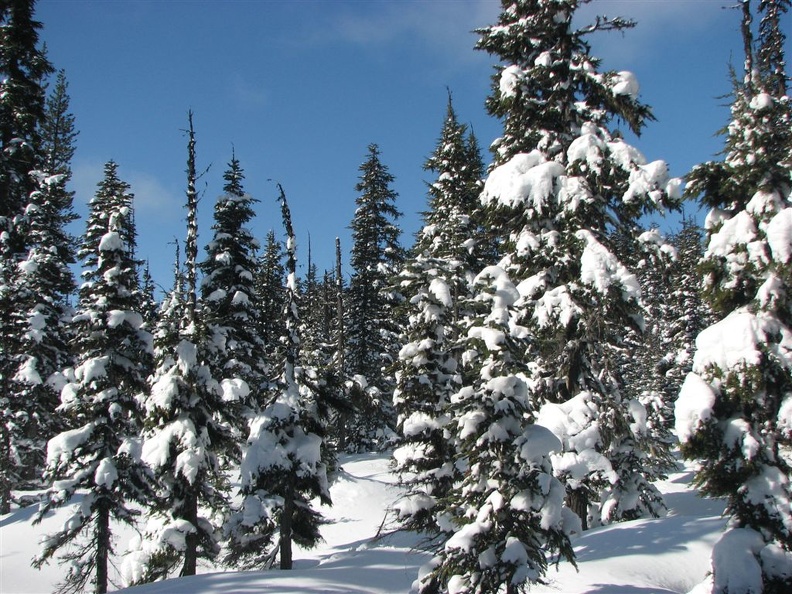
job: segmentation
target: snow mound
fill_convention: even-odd
[[[335,507],[323,509],[331,523],[322,529],[325,542],[312,551],[297,551],[294,571],[215,572],[213,567],[201,566],[197,576],[169,580],[125,590],[130,594],[225,594],[229,593],[316,594],[405,594],[412,591],[420,567],[429,561],[429,555],[416,551],[419,536],[398,533],[377,537],[382,525],[387,534],[390,509],[401,493],[391,472],[387,454],[367,454],[341,457],[341,470],[330,488]],[[592,530],[573,538],[579,569],[565,563],[547,573],[548,584],[531,586],[531,593],[678,593],[688,592],[705,579],[712,550],[724,530],[723,505],[716,501],[699,499],[689,486],[693,468],[687,467],[657,485],[669,504],[670,514],[662,519],[633,521]],[[36,509],[33,505],[0,517],[0,591],[18,594],[51,592],[66,570],[53,563],[38,571],[30,567],[30,558],[37,552],[39,536],[55,531],[71,511],[67,505],[34,526],[30,523]],[[115,527],[120,552],[135,535],[132,530]],[[552,445],[541,438],[542,450]]]

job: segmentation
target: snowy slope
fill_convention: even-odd
[[[332,488],[334,507],[322,509],[333,523],[322,529],[326,542],[313,551],[296,551],[296,569],[289,571],[205,573],[194,577],[171,580],[127,590],[128,594],[250,594],[254,592],[323,594],[336,593],[408,593],[420,567],[429,557],[413,550],[415,536],[399,534],[376,538],[388,507],[398,495],[385,455],[369,455],[342,457],[342,471]],[[724,525],[721,503],[700,499],[688,487],[693,472],[686,468],[658,485],[666,497],[671,510],[667,518],[629,522],[590,531],[575,539],[579,571],[567,563],[549,571],[547,586],[534,586],[530,591],[540,593],[643,594],[688,592],[703,579],[708,568],[710,551]],[[34,511],[27,507],[0,518],[0,590],[3,594],[50,593],[60,574],[57,565],[45,567],[40,571],[30,568],[29,560],[37,549],[36,542],[40,534],[53,530],[59,520],[57,516],[34,527],[28,522]],[[119,537],[119,542],[129,537],[127,532]]]

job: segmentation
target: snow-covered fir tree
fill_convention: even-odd
[[[311,500],[317,498],[324,504],[330,504],[323,438],[325,424],[319,412],[319,397],[301,365],[298,294],[296,271],[296,241],[284,190],[279,186],[281,207],[287,235],[286,252],[287,260],[286,267],[287,275],[283,315],[286,331],[283,357],[280,363],[280,375],[274,387],[275,395],[252,422],[248,442],[241,469],[241,503],[228,524],[229,540],[229,562],[247,567],[268,568],[279,555],[281,569],[291,569],[293,564],[292,543],[309,548],[320,541],[321,514],[312,507]]]
[[[641,330],[640,286],[635,276],[616,255],[614,237],[630,238],[638,250],[637,218],[678,199],[679,181],[670,179],[664,161],[647,162],[640,151],[625,142],[615,124],[622,121],[634,132],[639,132],[651,111],[638,100],[638,84],[632,72],[601,72],[585,38],[596,31],[620,30],[632,25],[621,19],[598,18],[593,24],[575,30],[572,21],[580,1],[523,0],[504,3],[498,24],[481,29],[477,47],[501,59],[487,105],[491,113],[504,119],[504,135],[494,142],[496,166],[489,174],[482,196],[488,225],[500,232],[502,260],[498,262],[520,294],[510,309],[512,332],[531,337],[535,344],[524,360],[531,363],[532,402],[545,402],[538,421],[553,429],[564,448],[554,456],[554,470],[567,486],[569,503],[587,525],[664,512],[661,500],[641,468],[648,448],[643,404],[625,395],[617,361],[627,328]]]
[[[446,426],[450,420],[448,409],[451,396],[461,388],[459,338],[466,312],[460,310],[460,306],[469,295],[473,277],[483,266],[481,254],[483,232],[479,219],[478,201],[484,169],[480,153],[470,149],[471,141],[464,124],[459,123],[449,94],[446,116],[436,148],[423,167],[436,177],[429,185],[429,209],[424,215],[424,224],[398,278],[407,324],[404,333],[404,346],[400,349],[394,396],[399,442],[394,454],[395,469],[408,492],[396,505],[403,528],[420,531],[436,531],[438,527],[436,518],[437,506],[460,478],[461,468],[457,468],[454,444]]]
[[[59,402],[60,383],[55,374],[70,364],[67,324],[71,314],[69,299],[75,288],[74,277],[70,267],[75,261],[75,244],[66,227],[77,218],[72,209],[73,193],[65,188],[71,174],[70,161],[74,152],[74,118],[69,112],[69,100],[65,78],[61,71],[48,99],[40,133],[41,144],[40,169],[29,172],[37,187],[30,193],[19,228],[24,232],[27,252],[18,264],[14,289],[16,302],[15,311],[11,313],[18,342],[17,372],[11,379],[11,397],[15,410],[14,437],[21,476],[27,483],[39,481],[43,472],[47,440],[60,431],[60,416],[53,413]]]
[[[395,205],[397,194],[391,187],[394,178],[381,160],[379,147],[372,143],[368,148],[368,156],[359,169],[361,173],[355,189],[359,194],[356,200],[357,207],[351,225],[353,244],[350,261],[353,271],[347,296],[346,361],[350,375],[355,377],[356,387],[351,391],[353,412],[347,423],[347,449],[368,449],[382,445],[389,437],[395,426],[392,404],[393,381],[386,368],[391,365],[397,342],[398,325],[395,315],[395,298],[392,286],[393,275],[399,270],[404,258],[403,250],[399,242],[400,230],[395,221],[402,215]]]
[[[19,437],[27,432],[31,418],[26,411],[28,402],[15,396],[16,391],[12,384],[24,359],[23,335],[26,331],[25,324],[20,325],[17,314],[26,307],[17,292],[22,271],[18,266],[29,257],[26,227],[26,210],[32,194],[42,191],[38,178],[32,172],[43,170],[40,129],[45,117],[45,91],[43,83],[53,69],[39,45],[40,23],[34,19],[34,0],[12,0],[0,5],[0,110],[0,231],[0,514],[10,511],[11,490],[19,484],[24,455],[20,453]]]
[[[628,269],[634,270],[641,288],[643,328],[627,328],[623,340],[615,352],[615,362],[619,368],[623,384],[622,397],[629,401],[636,400],[644,410],[635,409],[642,416],[643,444],[647,449],[640,461],[645,479],[652,481],[666,478],[668,472],[676,466],[673,450],[676,441],[673,432],[673,403],[677,394],[669,394],[667,388],[668,380],[665,375],[669,364],[667,353],[674,348],[669,346],[669,327],[672,314],[671,303],[668,297],[672,291],[671,269],[676,263],[677,254],[674,246],[655,227],[644,232],[639,246],[647,248],[637,252],[632,232],[625,237],[614,235],[615,254]]]
[[[228,509],[228,478],[221,471],[221,459],[238,459],[240,447],[235,429],[238,416],[236,400],[227,398],[218,380],[212,376],[209,362],[202,347],[209,338],[208,330],[198,310],[197,295],[197,206],[195,140],[192,112],[189,116],[187,178],[187,231],[183,282],[176,280],[177,289],[164,305],[155,339],[155,369],[149,380],[148,394],[144,400],[145,418],[141,456],[151,469],[158,486],[157,497],[146,507],[147,522],[141,538],[134,543],[124,562],[123,577],[130,584],[165,578],[181,563],[180,575],[195,575],[199,558],[213,559],[219,551],[220,529]]]
[[[151,366],[151,336],[138,309],[141,299],[137,275],[137,263],[132,257],[135,234],[132,198],[128,185],[117,177],[117,164],[111,161],[104,166],[104,177],[90,206],[90,212],[78,254],[84,265],[78,303],[72,322],[74,367],[64,370],[59,413],[67,428],[48,443],[46,477],[51,484],[37,515],[38,522],[51,510],[74,502],[75,495],[81,494],[79,505],[73,506],[62,530],[45,538],[35,564],[39,566],[59,553],[68,570],[58,592],[83,592],[90,583],[94,592],[102,593],[108,590],[114,553],[114,524],[133,525],[140,505],[147,505],[153,491],[150,473],[140,459],[139,433],[142,427],[141,398]]]
[[[657,299],[665,304],[663,315],[665,323],[659,333],[666,352],[658,364],[658,369],[663,377],[664,400],[671,405],[675,402],[684,379],[691,370],[695,348],[695,339],[699,332],[711,324],[712,314],[708,305],[702,298],[698,266],[704,251],[703,231],[694,219],[687,217],[682,222],[682,228],[670,238],[676,253],[674,261],[670,264],[667,277],[668,289],[662,294],[657,294]],[[668,420],[673,424],[673,417]]]
[[[695,481],[703,495],[726,498],[729,520],[726,531],[712,549],[711,575],[700,591],[731,594],[754,592],[777,593],[792,591],[792,492],[788,451],[792,434],[792,310],[790,306],[792,239],[792,100],[787,92],[783,47],[783,15],[790,7],[789,0],[763,0],[759,4],[758,50],[755,45],[752,8],[747,0],[743,4],[742,29],[746,54],[744,78],[734,77],[734,95],[723,160],[701,164],[690,173],[689,192],[711,208],[706,220],[707,242],[701,265],[704,293],[719,320],[697,336],[691,373],[685,378],[676,405],[676,429],[685,456],[701,461]]]
[[[465,349],[460,358],[464,374],[462,387],[450,397],[445,431],[456,452],[455,467],[450,469],[457,481],[436,503],[435,520],[442,535],[435,558],[422,569],[419,578],[419,591],[423,593],[451,592],[483,594],[504,591],[510,594],[524,591],[529,584],[541,581],[552,559],[574,560],[569,534],[580,529],[580,520],[564,506],[565,486],[554,476],[550,455],[561,449],[561,442],[550,430],[534,422],[536,413],[528,367],[523,360],[526,348],[524,330],[514,327],[509,310],[521,296],[504,270],[497,266],[487,266],[473,280],[474,298],[468,302],[472,309],[470,319],[475,321],[462,343]],[[413,508],[429,507],[435,502],[418,502]]]
[[[220,381],[225,400],[233,404],[240,414],[236,424],[242,440],[247,433],[247,419],[259,406],[265,381],[264,363],[261,359],[264,345],[258,333],[260,321],[259,301],[254,280],[258,274],[258,261],[256,254],[259,245],[248,226],[254,215],[253,206],[255,200],[243,190],[243,171],[237,158],[233,156],[224,175],[225,182],[224,193],[216,202],[214,214],[213,237],[206,248],[207,258],[200,266],[203,276],[201,285],[202,305],[200,314],[207,331],[205,342],[206,358],[211,367],[212,375]]]

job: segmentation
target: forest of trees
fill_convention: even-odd
[[[292,568],[293,546],[312,547],[319,539],[339,452],[389,451],[404,494],[393,507],[399,529],[421,532],[433,557],[418,579],[421,593],[515,594],[542,580],[550,563],[575,560],[569,536],[605,524],[665,514],[665,502],[653,483],[674,468],[676,453],[700,463],[695,482],[702,495],[726,498],[729,525],[713,552],[713,593],[792,592],[792,299],[792,109],[783,48],[790,0],[740,0],[745,69],[732,71],[732,106],[721,159],[697,165],[684,180],[670,178],[665,161],[650,162],[624,138],[653,118],[630,72],[603,71],[585,36],[631,28],[631,20],[601,18],[577,30],[572,20],[582,0],[503,0],[498,22],[480,29],[477,47],[498,61],[486,107],[504,125],[488,167],[474,133],[457,116],[450,91],[436,146],[426,161],[428,206],[413,246],[402,245],[397,194],[383,154],[371,143],[359,169],[348,283],[337,241],[335,268],[320,272],[309,259],[304,277],[297,277],[296,240],[285,189],[276,185],[285,231],[257,238],[249,231],[257,200],[244,190],[243,163],[231,153],[203,256],[197,241],[199,132],[187,114],[184,242],[176,244],[172,287],[158,300],[145,262],[137,256],[133,189],[120,177],[123,166],[109,160],[98,183],[79,237],[69,182],[78,133],[65,74],[56,70],[40,42],[33,0],[2,0],[0,8],[0,514],[20,505],[39,504],[35,522],[61,506],[71,510],[61,531],[48,535],[34,564],[64,563],[60,592],[108,591],[110,566],[118,566],[127,585],[195,574],[201,558],[235,568]],[[668,236],[644,225],[648,214],[680,210],[689,199],[710,209],[702,227],[688,218]],[[136,525],[141,535],[126,552],[114,550],[113,529],[120,524]],[[740,589],[747,571],[756,589]],[[20,492],[41,492],[34,502]]]

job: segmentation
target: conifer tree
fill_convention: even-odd
[[[621,30],[633,24],[622,19],[598,18],[593,24],[576,30],[571,23],[580,1],[522,0],[505,4],[497,25],[481,29],[478,47],[500,58],[504,65],[499,67],[487,105],[491,113],[504,119],[504,135],[495,142],[497,167],[489,174],[482,196],[488,224],[501,232],[501,266],[520,292],[514,309],[513,332],[523,332],[535,340],[532,380],[534,401],[546,402],[538,420],[552,427],[565,448],[553,458],[557,475],[568,483],[568,501],[586,525],[663,512],[657,492],[640,470],[647,448],[643,404],[626,396],[617,361],[627,327],[641,331],[640,286],[635,275],[618,258],[614,238],[628,238],[638,251],[638,217],[678,200],[678,180],[670,180],[664,161],[647,162],[638,150],[624,142],[614,124],[621,121],[637,134],[652,113],[638,98],[638,83],[630,72],[599,72],[599,60],[591,55],[585,36],[598,31]],[[583,424],[570,422],[572,416],[589,421]]]
[[[74,152],[74,118],[69,112],[69,99],[64,75],[61,71],[47,102],[40,133],[41,151],[39,162],[42,168],[29,172],[37,187],[28,197],[24,218],[18,227],[24,232],[27,252],[19,261],[14,289],[16,304],[11,316],[18,339],[17,371],[11,379],[11,398],[15,419],[13,437],[21,477],[29,484],[39,480],[43,471],[47,440],[60,431],[59,416],[53,413],[59,402],[60,379],[54,375],[70,364],[67,321],[71,314],[69,299],[76,285],[69,265],[75,263],[74,242],[66,227],[77,218],[72,209],[73,193],[65,189],[71,175],[70,160]]]
[[[33,193],[44,191],[33,172],[42,170],[40,129],[45,117],[45,77],[52,72],[52,67],[39,46],[40,23],[34,20],[34,2],[30,0],[11,0],[0,5],[0,78],[2,82],[0,96],[0,338],[0,474],[0,514],[10,510],[11,490],[17,486],[23,462],[18,449],[17,437],[30,418],[25,412],[24,405],[16,396],[12,381],[20,369],[24,352],[22,343],[24,330],[20,326],[16,314],[24,307],[17,292],[21,270],[18,265],[28,257],[26,208]]]
[[[719,320],[698,334],[691,372],[683,383],[676,405],[676,428],[684,456],[701,461],[694,482],[705,496],[726,498],[727,530],[714,547],[711,562],[712,573],[702,591],[728,594],[754,592],[779,593],[792,590],[792,491],[789,462],[784,451],[792,436],[792,376],[792,312],[790,308],[792,205],[792,101],[786,91],[781,17],[790,8],[789,0],[760,1],[759,48],[754,47],[753,14],[748,0],[744,1],[742,28],[746,56],[743,79],[734,76],[734,95],[723,160],[705,163],[693,169],[687,191],[712,209],[706,219],[706,249],[701,262],[704,294]]]
[[[393,389],[385,369],[389,365],[396,343],[395,336],[398,326],[395,322],[393,292],[391,286],[392,278],[402,264],[404,256],[399,240],[400,230],[395,221],[402,215],[394,204],[398,194],[391,188],[394,178],[380,159],[380,149],[372,143],[368,148],[368,157],[360,167],[360,180],[355,189],[360,194],[356,200],[357,208],[351,224],[353,243],[351,262],[353,273],[348,292],[347,306],[348,324],[346,331],[347,356],[346,361],[350,374],[358,378],[352,405],[355,411],[348,424],[347,448],[371,448],[381,444],[386,434],[393,430],[394,422],[391,402]]]
[[[280,342],[281,337],[285,335],[283,316],[285,285],[285,272],[283,264],[283,244],[277,240],[274,231],[270,230],[267,234],[265,246],[258,267],[259,273],[256,279],[256,287],[260,302],[261,315],[259,325],[259,333],[264,344],[264,349],[263,353],[266,365],[282,359],[282,346]],[[273,376],[277,372],[270,368],[269,377]]]
[[[111,161],[104,166],[104,177],[90,206],[90,211],[79,254],[85,268],[76,312],[72,320],[75,366],[64,371],[65,382],[58,411],[65,419],[66,429],[48,442],[46,478],[53,484],[36,516],[38,522],[50,511],[70,503],[79,490],[87,492],[79,506],[73,508],[62,530],[47,537],[35,565],[40,567],[64,547],[72,548],[61,557],[70,566],[58,592],[82,592],[90,581],[96,593],[107,592],[114,549],[113,523],[134,524],[138,506],[147,504],[152,494],[150,474],[139,458],[139,434],[142,427],[141,395],[145,390],[151,355],[151,335],[145,330],[143,317],[138,310],[141,300],[137,276],[137,263],[132,257],[135,233],[132,198],[128,185],[117,177],[117,164]]]
[[[421,571],[418,590],[423,593],[452,592],[483,594],[505,590],[509,594],[524,591],[527,584],[541,582],[551,558],[573,561],[574,556],[568,535],[580,529],[580,522],[563,504],[565,487],[554,475],[549,455],[562,447],[559,439],[548,429],[532,421],[537,411],[531,399],[531,384],[527,376],[528,367],[522,360],[526,346],[512,329],[509,311],[520,295],[502,268],[488,265],[473,280],[470,319],[477,322],[460,342],[465,349],[461,357],[464,385],[450,397],[446,430],[456,452],[455,466],[449,470],[458,482],[438,500],[434,519],[442,533],[436,556]]]
[[[146,324],[149,329],[153,329],[156,326],[158,306],[155,295],[156,286],[150,271],[150,264],[147,260],[142,270],[141,277],[141,289],[143,301],[140,308]]]
[[[249,567],[269,567],[279,554],[281,569],[292,569],[293,561],[292,543],[310,548],[322,540],[318,529],[322,523],[321,514],[312,508],[310,499],[317,498],[324,504],[330,504],[323,443],[324,423],[319,412],[318,396],[301,365],[298,294],[296,272],[296,242],[286,197],[282,187],[278,185],[284,225],[287,233],[286,252],[287,279],[283,315],[286,329],[283,358],[280,363],[280,373],[272,400],[253,421],[241,470],[241,505],[229,522],[230,544],[229,561]]]
[[[698,266],[704,251],[702,230],[696,221],[687,216],[682,222],[682,228],[670,238],[677,256],[668,268],[668,292],[657,298],[666,301],[665,322],[661,335],[662,343],[668,351],[659,364],[659,370],[664,379],[663,388],[665,401],[671,404],[675,402],[684,379],[691,370],[695,348],[695,339],[699,332],[712,323],[712,312],[702,297],[698,270]]]
[[[236,427],[242,437],[247,433],[246,416],[256,409],[264,381],[264,372],[262,360],[263,343],[258,334],[261,315],[259,309],[255,281],[258,274],[258,261],[255,255],[259,245],[248,226],[254,215],[252,206],[255,200],[244,192],[242,184],[244,177],[239,161],[233,156],[224,175],[225,182],[224,193],[217,201],[214,214],[213,237],[206,249],[207,257],[200,267],[203,273],[201,288],[202,298],[201,316],[208,333],[205,347],[213,376],[221,381],[224,397],[230,407],[236,408],[239,415]]]
[[[450,420],[448,410],[451,396],[461,388],[459,339],[466,312],[460,311],[461,305],[469,296],[472,279],[484,265],[481,257],[483,230],[479,219],[478,196],[484,169],[480,153],[471,150],[466,126],[458,122],[449,93],[446,118],[435,150],[423,167],[436,176],[429,185],[429,211],[424,214],[424,225],[398,279],[408,322],[399,358],[394,404],[398,416],[399,446],[394,452],[396,470],[407,489],[406,496],[396,505],[403,527],[419,531],[437,530],[438,504],[460,478],[460,469],[455,466],[455,451],[446,426]]]
[[[192,116],[189,112],[187,180],[187,228],[183,286],[180,279],[176,281],[177,290],[166,303],[160,317],[173,325],[159,328],[155,340],[155,370],[149,381],[149,392],[145,400],[145,424],[143,433],[142,458],[151,468],[159,488],[158,496],[147,510],[147,523],[143,538],[125,560],[124,577],[128,583],[138,583],[166,577],[181,563],[180,576],[195,575],[199,558],[214,558],[219,551],[219,520],[213,516],[226,514],[228,486],[225,474],[220,471],[220,460],[238,458],[239,445],[234,431],[237,415],[233,404],[225,400],[220,383],[211,375],[211,368],[201,347],[208,338],[207,328],[198,310],[197,293],[197,206],[195,140]]]

